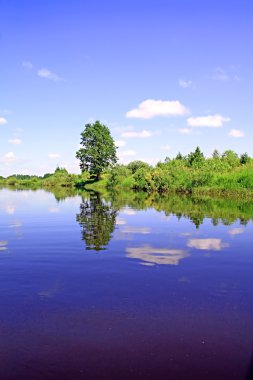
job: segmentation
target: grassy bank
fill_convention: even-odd
[[[187,156],[183,156],[179,153],[176,158],[172,159],[166,158],[164,162],[158,162],[156,166],[151,166],[144,162],[140,161],[134,161],[126,165],[117,165],[103,172],[100,181],[95,181],[87,171],[79,175],[67,173],[67,169],[57,168],[54,173],[47,173],[43,177],[23,175],[15,175],[4,178],[0,177],[0,184],[3,186],[14,186],[17,188],[42,188],[46,189],[61,188],[72,188],[85,189],[103,192],[107,190],[112,191],[126,191],[130,190],[141,191],[149,193],[174,193],[201,196],[206,195],[218,197],[238,197],[248,199],[253,199],[253,159],[246,154],[239,156],[234,151],[227,151],[220,155],[216,150],[211,158],[205,158],[202,152],[198,148]]]
[[[253,160],[245,154],[240,157],[232,151],[227,151],[220,155],[216,151],[212,158],[205,158],[198,148],[194,152],[185,157],[179,154],[175,159],[167,159],[163,162],[160,162],[154,167],[140,161],[135,161],[127,165],[119,165],[114,167],[110,172],[108,177],[107,186],[118,189],[130,188],[143,191],[165,193],[172,192],[186,194],[204,195],[253,197]]]

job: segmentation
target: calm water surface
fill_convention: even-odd
[[[0,379],[39,379],[93,380],[156,379],[250,379],[253,372],[253,249],[252,202],[216,201],[174,197],[148,199],[145,195],[103,197],[95,193],[71,194],[54,194],[43,191],[16,191],[4,189],[0,191],[0,285],[1,290],[0,337]]]

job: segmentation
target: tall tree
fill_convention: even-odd
[[[228,163],[231,167],[234,167],[239,166],[240,162],[240,159],[237,153],[232,150],[226,150],[222,155],[222,159],[223,161]]]
[[[190,166],[197,167],[201,167],[203,164],[205,160],[204,155],[201,151],[199,147],[197,147],[194,152],[191,152],[188,156],[188,162]]]
[[[102,124],[98,120],[94,123],[90,124],[86,124],[84,130],[81,134],[81,143],[82,147],[76,152],[76,156],[80,161],[80,167],[82,171],[87,171],[98,180],[99,180],[103,171],[108,167],[116,163],[117,161],[116,151],[116,147],[113,139],[110,133],[109,128]]]
[[[241,154],[240,159],[240,163],[243,165],[249,163],[251,160],[250,156],[245,152],[246,153]]]
[[[215,148],[212,154],[212,158],[215,159],[220,159],[220,154],[218,150],[216,149]]]

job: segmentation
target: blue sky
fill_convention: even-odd
[[[153,163],[181,152],[186,155],[198,145],[208,157],[215,147],[221,151],[232,149],[240,153],[247,152],[253,156],[252,106],[253,70],[253,5],[252,1],[215,0],[158,0],[86,1],[80,0],[64,1],[0,0],[0,53],[0,175],[6,176],[12,173],[42,174],[54,170],[57,165],[64,166],[71,172],[80,172],[74,155],[80,143],[80,134],[86,123],[99,120],[107,125],[117,143],[120,162],[127,162],[138,159]]]

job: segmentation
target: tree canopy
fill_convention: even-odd
[[[80,167],[82,171],[88,171],[91,175],[96,177],[97,180],[100,179],[101,174],[107,167],[111,166],[117,162],[116,147],[113,139],[110,133],[109,128],[102,124],[98,120],[94,123],[90,124],[86,124],[84,130],[81,134],[81,143],[82,147],[76,152],[76,156],[80,161]]]

